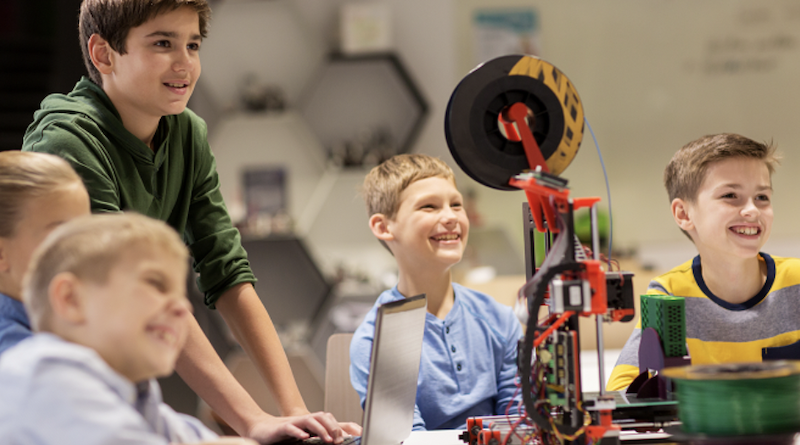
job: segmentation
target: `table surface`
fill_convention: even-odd
[[[465,430],[435,430],[433,431],[414,431],[403,443],[403,445],[467,445],[458,436]],[[621,438],[622,443],[629,443],[634,444],[638,443],[659,444],[663,445],[678,444],[670,440],[668,434],[642,434],[631,432],[629,433],[622,433]]]
[[[458,436],[465,430],[435,430],[433,431],[413,431],[409,437],[403,443],[403,445],[467,445]]]
[[[402,445],[467,445],[458,437],[464,430],[437,430],[433,431],[413,431],[408,439],[404,441]],[[696,440],[689,442],[682,440],[677,442],[666,433],[638,433],[631,431],[625,431],[620,434],[621,444],[627,444],[680,445],[690,443],[704,443]],[[788,444],[800,445],[800,432],[792,437],[782,437],[778,440],[759,440],[759,438],[737,438],[727,441],[720,438],[706,442],[712,445],[766,445]]]

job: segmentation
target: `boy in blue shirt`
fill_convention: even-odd
[[[48,234],[61,224],[75,217],[90,214],[89,196],[80,178],[65,160],[53,155],[9,150],[0,153],[0,214],[0,357],[8,349],[31,335],[31,327],[22,302],[22,281],[33,251]]]
[[[217,443],[217,436],[195,419],[175,412],[162,402],[155,378],[170,374],[188,336],[191,306],[186,296],[185,282],[188,252],[177,234],[164,223],[134,213],[97,216],[80,216],[54,230],[35,252],[23,285],[23,300],[36,334],[9,349],[0,359],[0,434],[4,444],[79,444],[83,445],[118,444]]]
[[[377,307],[382,304],[423,293],[427,295],[428,308],[414,418],[414,430],[464,428],[468,417],[518,413],[519,396],[516,384],[517,341],[522,335],[521,326],[510,308],[499,304],[492,297],[451,282],[451,267],[460,261],[468,238],[469,222],[451,169],[439,159],[419,154],[395,156],[370,171],[364,182],[364,194],[370,216],[369,225],[374,235],[396,258],[399,273],[397,287],[382,293],[355,333],[351,345],[351,381],[364,406]]]

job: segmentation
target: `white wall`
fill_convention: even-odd
[[[658,252],[658,246],[678,246],[676,257],[691,255],[693,248],[672,223],[661,181],[663,169],[674,151],[687,142],[706,133],[737,132],[758,140],[775,139],[785,158],[774,179],[776,218],[771,246],[785,254],[800,255],[789,241],[797,237],[794,221],[800,218],[793,191],[800,186],[800,175],[793,174],[800,161],[794,147],[800,144],[800,130],[795,122],[800,114],[800,89],[795,85],[800,73],[800,6],[789,0],[762,2],[758,0],[611,0],[603,2],[580,0],[569,2],[506,0],[386,0],[393,14],[393,31],[396,50],[430,104],[430,116],[416,143],[415,150],[442,157],[456,169],[443,137],[443,116],[451,91],[472,66],[470,16],[477,7],[530,6],[538,10],[541,26],[541,57],[555,65],[569,77],[581,95],[586,115],[596,134],[610,175],[616,246]],[[360,173],[354,172],[335,187],[337,196],[330,195],[322,219],[310,225],[311,246],[326,256],[371,257],[371,253],[352,254],[363,246],[384,260],[369,263],[391,264],[366,230],[366,216],[354,190]],[[512,238],[522,243],[520,215],[521,192],[500,192],[478,185],[459,172],[459,187],[476,189],[479,209],[488,226],[504,226]],[[605,185],[594,145],[587,131],[579,156],[562,175],[570,180],[574,196],[601,196],[605,200]],[[336,37],[338,0],[294,0],[299,14],[312,31],[332,47]],[[263,45],[291,45],[286,41],[244,41],[240,45],[251,45],[254,58]],[[218,159],[223,182],[237,182],[224,156]],[[229,31],[212,27],[209,43]],[[236,79],[235,67],[230,65],[227,77]],[[204,67],[213,62],[204,52]]]
[[[573,82],[583,101],[585,114],[596,133],[610,175],[616,244],[651,252],[665,246],[684,258],[695,250],[676,228],[669,213],[666,194],[662,185],[663,169],[675,151],[684,144],[707,133],[736,132],[761,141],[774,139],[785,158],[774,179],[776,220],[768,250],[797,256],[800,252],[791,247],[798,233],[795,222],[800,216],[794,192],[800,185],[800,179],[795,173],[800,161],[795,148],[800,142],[800,131],[796,122],[800,114],[800,90],[797,86],[800,70],[800,5],[791,1],[762,2],[749,0],[659,1],[622,0],[599,2],[500,1],[474,0],[459,3],[457,28],[460,35],[468,35],[469,13],[475,8],[499,5],[533,5],[541,15],[541,57],[559,67]],[[563,175],[571,181],[574,196],[605,196],[602,174],[593,142],[587,132],[579,155]],[[462,71],[470,51],[470,40],[462,37],[458,48]]]

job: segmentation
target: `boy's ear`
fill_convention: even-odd
[[[53,316],[72,324],[80,324],[85,321],[84,300],[81,295],[80,291],[81,283],[77,276],[68,272],[63,272],[56,275],[51,281],[49,287],[49,301],[53,312]]]
[[[101,74],[110,74],[113,66],[113,58],[112,49],[107,40],[95,33],[89,39],[87,43],[89,54],[94,65]]]
[[[689,213],[689,207],[687,202],[680,198],[674,198],[671,204],[671,210],[675,221],[682,230],[687,231],[691,230],[694,226]]]
[[[393,240],[393,236],[390,231],[389,226],[389,219],[383,214],[378,213],[372,215],[369,219],[369,225],[372,232],[377,239],[384,241],[388,241]]]

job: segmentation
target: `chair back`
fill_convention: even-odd
[[[352,386],[349,373],[350,361],[349,347],[354,333],[337,333],[330,336],[327,343],[325,378],[324,411],[332,413],[338,421],[344,421],[362,424],[363,411],[361,407],[359,396]]]

